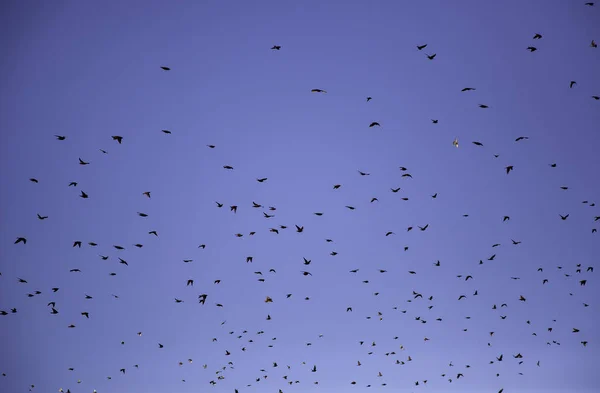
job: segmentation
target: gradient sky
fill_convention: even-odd
[[[600,162],[600,110],[599,49],[589,46],[592,39],[600,41],[600,5],[586,7],[583,1],[246,1],[4,1],[0,6],[1,85],[0,106],[0,309],[10,314],[0,317],[0,390],[7,392],[70,390],[74,393],[235,392],[405,392],[592,392],[600,386],[598,345],[600,288],[588,266],[598,267],[600,216]],[[50,315],[49,301],[55,301],[59,315]],[[197,302],[200,293],[209,294],[205,306]],[[277,235],[268,229],[288,225]],[[23,235],[28,244],[12,244]],[[110,136],[123,135],[121,146]],[[282,376],[301,383],[288,385]],[[90,199],[77,197],[83,189]]]

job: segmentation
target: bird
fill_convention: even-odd
[[[371,122],[369,126],[370,128],[375,126],[379,126],[381,125],[377,122]]]
[[[171,68],[164,66],[159,67],[163,70],[168,71],[172,70],[171,69]]]
[[[312,89],[311,92],[316,93],[327,93],[327,91],[320,89]]]
[[[533,37],[533,39],[541,39],[542,37],[542,35],[538,33],[536,33]]]
[[[530,47],[527,47],[527,50],[531,51],[529,52],[533,52],[537,51],[537,48],[532,46],[528,46]]]
[[[418,48],[416,49],[421,50],[427,47],[427,44],[424,44],[416,47]]]
[[[274,45],[274,46],[270,48],[273,50],[280,50],[281,48],[282,47],[278,45]]]
[[[477,89],[475,88],[470,87],[466,87],[461,90],[463,92],[470,91],[474,91]]]
[[[573,88],[573,86],[574,86],[578,83],[575,81],[570,81],[569,88]]]
[[[123,137],[122,136],[114,135],[116,136],[112,136],[111,138],[116,141],[120,144],[122,144]]]

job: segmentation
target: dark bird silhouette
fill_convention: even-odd
[[[420,50],[421,50],[427,47],[427,44],[425,44],[423,45],[417,46],[417,49]]]
[[[161,66],[160,68],[166,71],[170,71],[172,69],[170,68],[165,66]]]
[[[435,54],[430,55],[426,54],[426,55],[429,60],[432,60],[438,55],[434,53]]]
[[[14,243],[15,244],[21,243],[25,244],[27,243],[27,239],[23,237],[18,237]]]
[[[282,47],[278,45],[274,45],[274,46],[270,48],[273,50],[280,50],[281,48]]]
[[[327,91],[320,89],[312,89],[311,92],[316,93],[327,93]]]
[[[533,52],[537,51],[537,48],[532,46],[528,46],[530,47],[527,47],[527,50],[531,51],[529,52]]]
[[[538,33],[536,33],[533,38],[534,39],[541,39],[542,37],[542,35]]]
[[[112,136],[112,139],[116,141],[120,144],[122,144],[123,137],[121,136]]]
[[[369,127],[379,126],[381,125],[377,122],[374,122],[370,123]]]

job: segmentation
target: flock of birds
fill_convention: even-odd
[[[235,393],[241,391],[243,387],[260,386],[260,382],[267,379],[274,369],[283,369],[282,385],[278,392],[283,393],[288,385],[300,384],[300,380],[293,377],[295,367],[302,367],[317,375],[320,370],[317,361],[294,366],[286,364],[281,360],[272,360],[271,370],[264,368],[258,369],[256,378],[235,389]],[[247,340],[238,349],[224,348],[222,353],[232,359],[224,364],[210,366],[215,376],[207,382],[211,385],[217,385],[226,378],[229,370],[235,369],[235,356],[237,352],[246,352],[255,341],[247,330],[229,331],[229,335],[235,335],[240,340]],[[72,248],[89,247],[103,249],[99,258],[104,261],[115,259],[120,266],[129,267],[125,251],[129,247],[122,244],[100,245],[93,241],[85,241],[77,239],[72,242]],[[47,301],[48,313],[52,315],[60,314],[63,310],[60,303],[53,299],[52,295],[62,290],[59,286],[51,286],[42,291],[35,288],[29,283],[27,277],[15,277],[16,282],[23,285],[24,295],[31,298],[43,296]],[[222,201],[215,201],[213,209],[228,209],[234,215],[241,209],[253,209],[261,213],[260,217],[270,223],[275,221],[278,211],[277,207],[264,205],[255,201],[247,201],[246,205],[229,205]],[[449,384],[467,377],[472,365],[455,365],[450,361],[448,369],[428,379],[412,381],[415,388],[425,386],[434,378],[444,378]],[[556,269],[567,278],[577,277],[573,284],[580,287],[586,286],[594,271],[594,265],[577,263],[570,267],[560,266]],[[398,345],[395,349],[387,350],[384,355],[390,358],[394,364],[401,366],[406,365],[418,359],[418,350],[408,351],[404,345]],[[525,303],[528,299],[522,294],[514,294],[501,303],[490,303],[490,308],[498,313],[498,331],[509,314],[506,310],[512,303]],[[288,230],[301,234],[312,229],[296,223],[280,223],[269,225],[264,231],[276,236]],[[435,304],[433,296],[425,292],[412,290],[407,302],[424,304],[423,311],[434,309]],[[209,307],[225,307],[206,290],[202,290],[195,299],[200,306]],[[313,263],[310,258],[302,257],[298,259],[299,275],[312,276],[310,269]],[[375,354],[376,340],[362,340],[355,344],[365,348],[364,357]],[[27,234],[17,234],[13,240],[16,246],[35,247],[35,242],[29,242]],[[550,333],[555,329],[556,319],[553,324],[545,326],[547,346],[561,345],[560,341],[552,338]],[[506,359],[520,365],[526,362],[526,355],[518,352],[506,354]],[[442,318],[427,317],[423,314],[414,316],[415,321],[420,324],[442,322]],[[83,189],[79,188],[79,182],[73,181],[65,186],[77,189],[81,199],[95,198],[93,194],[89,194]],[[116,144],[115,148],[128,143],[126,135],[106,135]],[[480,290],[476,289],[472,292],[456,294],[456,301],[466,301],[471,297],[480,295]],[[485,265],[496,260],[498,253],[491,251],[489,256],[482,257],[475,265]],[[570,332],[581,336],[579,342],[582,347],[589,345],[584,333],[574,326],[569,328]],[[539,285],[549,284],[550,279],[546,270],[539,266]],[[114,374],[128,374],[129,370],[142,367],[138,364],[123,367],[115,366]],[[599,215],[590,214],[590,231],[595,234],[600,220]],[[428,222],[421,225],[407,226],[405,232],[417,231],[424,232],[430,227]],[[235,232],[230,235],[241,238],[257,236],[261,230],[258,229],[247,233]],[[500,349],[495,357],[489,359],[489,364],[496,364],[505,361],[505,355]],[[0,315],[9,317],[19,312],[15,306],[0,310]],[[408,167],[400,166],[400,178],[409,179],[413,177]],[[556,214],[556,220],[567,221],[571,215],[566,211]],[[68,135],[53,135],[58,143],[68,143],[69,139]],[[466,282],[474,279],[473,274],[457,274],[457,278]],[[384,313],[379,311],[375,314],[366,316],[366,318],[383,321]],[[152,191],[140,190],[139,197],[152,200]],[[505,165],[504,170],[506,176],[519,169],[512,165]],[[95,317],[85,310],[77,311],[83,319],[91,319]],[[343,230],[323,240],[328,243],[334,243],[335,236],[343,236]],[[66,329],[80,328],[82,322],[74,321],[65,326]],[[492,348],[496,330],[485,333],[489,335],[488,346]],[[264,282],[266,274],[259,270],[254,272],[259,282]],[[264,303],[268,304],[280,300],[275,296],[265,296]],[[149,229],[146,234],[160,239],[159,230]],[[343,184],[331,184],[331,188],[336,192],[343,192]],[[395,194],[403,192],[403,187],[392,187],[386,191]],[[185,358],[178,362],[178,366],[194,363],[192,358]],[[527,143],[529,136],[519,136],[514,143]],[[185,287],[194,287],[195,279],[189,278],[185,280]],[[517,247],[521,244],[520,240],[510,239],[509,247]],[[360,276],[360,269],[347,269],[347,274]],[[92,165],[89,161],[79,158],[77,164],[81,166]],[[159,131],[168,136],[177,137],[171,130],[165,129]],[[593,208],[596,204],[590,200],[582,200],[582,204]],[[309,91],[318,94],[326,94],[327,90],[315,88]],[[225,164],[221,167],[228,172],[236,170],[232,165]],[[476,91],[476,87],[464,87],[461,92],[467,93]],[[51,220],[51,217],[37,213],[37,220]],[[382,236],[386,237],[396,235],[395,231],[382,231]],[[374,121],[368,124],[368,128],[381,127],[380,122]],[[257,177],[255,182],[262,183],[268,182],[269,177]],[[531,335],[535,336],[542,335],[543,331],[532,328]],[[28,180],[36,185],[44,179],[32,177]],[[439,260],[432,262],[432,269],[440,267],[443,263]],[[184,303],[187,299],[176,297],[172,301],[177,304]],[[484,144],[480,141],[469,141],[478,148],[483,148]],[[566,81],[570,89],[577,87],[577,81]],[[428,43],[415,46],[418,51],[426,50]],[[404,314],[408,311],[395,305],[393,310]],[[436,53],[426,54],[427,59],[432,61],[436,59]],[[283,50],[281,45],[273,45],[270,50],[277,51]],[[378,197],[374,196],[368,201],[372,204],[380,202]],[[245,258],[247,264],[255,263],[252,255]],[[451,143],[455,148],[459,148],[459,141],[456,137]],[[511,217],[507,215],[498,220],[502,223],[509,221]],[[536,33],[532,40],[543,40],[542,34]],[[198,244],[197,249],[206,249],[211,244]],[[359,381],[349,378],[348,385],[357,385]],[[358,176],[370,176],[370,173],[358,170]],[[148,218],[149,214],[142,212],[136,212],[139,217]],[[354,311],[353,306],[349,304],[344,311],[350,313]],[[527,51],[534,52],[539,50],[534,46],[527,46]],[[557,163],[551,162],[547,164],[550,170],[557,167]],[[71,387],[58,391],[69,393],[76,390]],[[264,316],[265,322],[273,319],[267,311]],[[182,259],[182,263],[188,264],[193,263],[194,259]],[[170,67],[160,66],[164,72],[173,72]],[[207,149],[219,149],[214,144],[206,144]],[[290,299],[294,294],[286,293],[281,299]],[[314,216],[323,216],[327,212],[315,211]],[[214,278],[213,282],[216,286],[221,283],[221,278]],[[70,273],[81,273],[80,268],[72,268]],[[593,39],[590,44],[590,48],[598,48],[596,43]],[[164,349],[164,344],[157,342],[156,349]],[[490,109],[487,104],[479,104],[480,109]],[[438,199],[438,193],[434,193],[429,196],[433,200]],[[347,210],[355,210],[357,206],[345,205]],[[503,246],[499,243],[491,245],[493,250]],[[276,268],[270,268],[267,274],[276,274]],[[268,347],[273,347],[277,338],[273,337]],[[356,366],[361,367],[365,360],[355,361]],[[371,387],[377,382],[368,381],[364,386]],[[383,274],[387,273],[387,269],[377,269],[378,273]],[[137,243],[132,247],[143,248],[145,244]],[[541,367],[541,361],[535,358],[534,364]],[[418,271],[410,270],[406,274],[416,275]],[[85,299],[92,301],[93,297],[85,293]],[[266,330],[259,330],[256,335],[264,335]],[[567,191],[569,186],[560,186],[560,190]],[[337,252],[333,249],[329,256],[337,256]],[[433,338],[425,336],[422,341],[427,342]],[[380,371],[375,377],[380,379],[384,376]],[[438,124],[439,119],[431,119],[432,124]],[[133,332],[141,338],[143,331]],[[600,100],[600,96],[592,95],[593,100]],[[209,368],[208,362],[201,365],[205,369]],[[29,391],[33,390],[36,384],[30,384]],[[109,154],[106,150],[100,149],[101,154]],[[366,102],[372,101],[374,97],[368,96]],[[402,195],[401,200],[408,201],[408,197]],[[520,277],[512,276],[511,280],[520,280]],[[402,249],[407,252],[410,246],[406,245]],[[582,301],[583,307],[589,307],[588,303]],[[118,272],[112,271],[109,276],[115,276]],[[361,283],[368,284],[370,280],[364,279]],[[216,343],[219,339],[214,337],[210,340]],[[68,370],[76,373],[76,368],[72,367]],[[114,375],[108,375],[104,377],[111,380]],[[382,386],[386,386],[387,382],[378,382]],[[503,393],[504,389],[499,387],[498,393]],[[527,319],[526,324],[531,325],[532,321]],[[315,380],[310,382],[318,385],[319,381]],[[2,377],[9,377],[6,373],[2,373]],[[111,294],[117,300],[119,295]],[[476,318],[467,315],[466,319]],[[595,3],[586,3],[588,7]],[[306,346],[313,345],[309,341]],[[303,299],[310,300],[310,296]],[[401,339],[396,336],[394,340]]]

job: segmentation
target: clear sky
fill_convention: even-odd
[[[600,288],[596,280],[600,249],[600,218],[599,148],[600,100],[600,50],[590,44],[600,40],[600,4],[586,6],[583,1],[176,1],[27,1],[4,1],[0,6],[0,86],[0,311],[0,392],[57,391],[112,393],[265,392],[472,392],[483,393],[593,392],[600,386],[598,364]],[[110,136],[123,136],[121,145]]]

